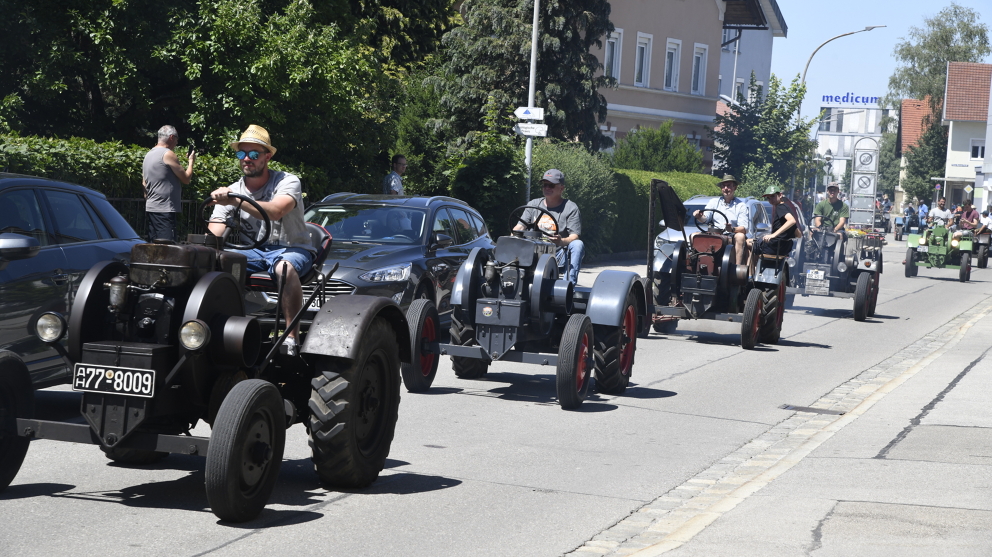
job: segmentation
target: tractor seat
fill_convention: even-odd
[[[327,257],[332,241],[332,237],[324,227],[307,221],[306,226],[312,245],[317,249],[313,264],[300,277],[301,284],[305,286],[318,276]],[[277,292],[277,281],[267,272],[251,274],[246,281],[248,290],[271,292]]]

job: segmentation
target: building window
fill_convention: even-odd
[[[721,44],[726,43],[734,38],[737,34],[737,29],[723,29],[723,32]],[[735,42],[722,46],[722,50],[729,52],[736,52],[737,49],[739,49],[739,44],[741,39],[737,39]]]
[[[826,108],[823,118],[820,121],[819,131],[827,132],[831,132],[831,118],[833,108]]]
[[[665,73],[664,88],[667,90],[674,91],[678,91],[679,65],[681,45],[681,40],[672,39],[668,39],[666,51]]]
[[[835,132],[839,133],[844,131],[844,111],[838,110],[835,114]]]
[[[743,78],[737,78],[735,83],[734,100],[738,101],[741,99],[745,98],[745,91],[744,82]]]
[[[638,33],[635,54],[635,69],[634,86],[649,87],[650,79],[650,62],[651,54],[652,36],[644,33]]]
[[[979,139],[971,139],[971,159],[976,160],[981,160],[985,158],[985,140]]]
[[[699,95],[705,94],[705,85],[706,59],[708,51],[708,46],[704,45],[696,44],[694,48],[693,64],[692,69],[691,93]]]
[[[620,74],[620,59],[622,48],[622,29],[616,29],[607,41],[605,46],[604,69],[604,75],[608,77],[612,77],[619,80]]]

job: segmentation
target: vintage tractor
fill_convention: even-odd
[[[992,231],[982,226],[973,236],[972,247],[972,255],[971,259],[974,260],[979,268],[987,268],[990,245],[992,242]]]
[[[805,296],[822,296],[854,299],[853,313],[855,321],[862,321],[875,315],[880,278],[883,268],[882,250],[884,234],[875,232],[865,233],[859,230],[842,233],[838,233],[820,228],[810,230],[810,237],[805,244],[805,251],[801,266],[795,274],[795,287],[789,288],[788,293]]]
[[[81,393],[82,423],[39,420],[32,415],[33,397],[26,369],[0,363],[0,489],[6,487],[17,473],[32,438],[97,444],[110,459],[125,464],[147,464],[172,453],[206,456],[205,485],[208,502],[219,519],[238,522],[258,516],[273,490],[282,459],[287,428],[298,421],[308,430],[316,474],[326,485],[356,489],[371,484],[382,470],[394,434],[399,398],[399,367],[411,357],[408,327],[401,309],[388,298],[346,295],[328,300],[311,320],[303,321],[301,355],[279,350],[288,334],[301,319],[303,310],[289,323],[281,322],[281,307],[270,313],[245,315],[245,293],[251,289],[274,290],[274,282],[268,274],[246,276],[246,255],[220,248],[246,249],[263,245],[271,228],[268,216],[252,198],[232,194],[265,215],[264,235],[249,245],[234,244],[234,235],[190,234],[185,245],[164,241],[135,245],[129,265],[114,261],[101,262],[88,271],[77,290],[68,319],[51,311],[31,319],[37,336],[60,351],[73,370],[72,389]],[[312,268],[300,276],[303,283],[316,283],[315,291],[303,308],[323,293],[326,277],[319,273],[332,239],[320,226],[308,225],[317,256]],[[190,434],[200,419],[211,426],[210,438]]]
[[[939,218],[934,218],[928,227],[920,234],[909,234],[905,266],[905,277],[918,276],[919,267],[936,268],[959,269],[959,279],[962,283],[970,280],[972,253],[975,243],[972,231],[966,229],[960,239],[954,239],[952,233],[943,219]],[[988,251],[986,247],[984,252],[986,259]]]
[[[895,241],[902,241],[905,234],[919,234],[921,230],[919,215],[915,212],[911,213],[913,214],[894,217],[894,237]]]
[[[404,383],[410,391],[426,391],[434,380],[440,355],[451,356],[455,373],[459,378],[474,379],[484,377],[493,361],[508,361],[556,367],[557,401],[563,409],[578,409],[589,391],[594,370],[597,391],[608,394],[621,394],[627,387],[633,370],[637,333],[645,319],[643,284],[636,273],[606,270],[599,274],[592,288],[577,286],[561,277],[555,257],[556,246],[543,239],[544,234],[536,225],[515,217],[530,207],[546,215],[558,230],[556,219],[545,209],[523,206],[510,213],[510,228],[519,221],[528,228],[499,238],[491,254],[480,248],[473,249],[458,271],[452,293],[453,310],[449,344],[438,343],[437,313],[431,301],[417,299],[407,312],[412,342],[413,365],[404,367]]]
[[[732,236],[713,224],[694,222],[700,231],[686,239],[684,231],[687,211],[675,192],[666,182],[652,181],[652,200],[649,212],[649,238],[653,239],[654,199],[658,200],[666,226],[683,232],[683,240],[665,246],[660,252],[661,264],[656,264],[657,254],[651,253],[648,269],[654,296],[652,312],[653,327],[656,332],[673,332],[679,319],[705,319],[741,323],[741,344],[744,349],[752,349],[759,343],[777,344],[780,339],[784,314],[786,289],[789,282],[788,255],[762,255],[757,257],[753,275],[749,271],[747,262],[737,262]],[[731,222],[720,210],[703,209],[720,216],[713,221]],[[757,229],[760,235],[768,231],[768,224],[759,224]]]

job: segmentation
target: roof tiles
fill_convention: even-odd
[[[948,62],[947,77],[943,120],[970,121],[986,121],[988,113],[990,86],[992,79],[992,64],[988,64],[964,62]]]
[[[908,148],[914,145],[918,142],[924,131],[924,121],[930,113],[930,109],[927,101],[911,99],[902,99],[899,116],[899,149],[900,153],[905,153]]]

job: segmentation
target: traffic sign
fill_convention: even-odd
[[[518,134],[524,136],[539,137],[543,137],[547,136],[548,125],[544,124],[526,123],[520,123],[514,125],[514,131]]]
[[[518,107],[513,114],[521,120],[544,120],[544,109],[535,107]]]
[[[970,194],[973,190],[974,188],[971,186],[969,185],[964,188],[964,190],[965,192]]]

